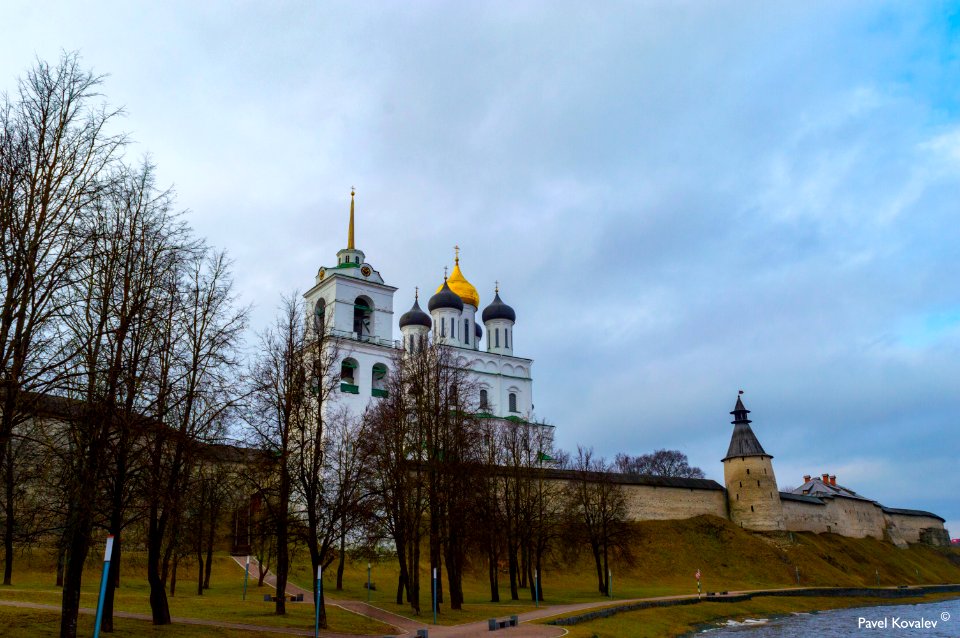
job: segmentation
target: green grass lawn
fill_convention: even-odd
[[[137,638],[143,636],[162,638],[196,638],[200,637],[225,638],[276,638],[277,634],[269,633],[234,630],[205,626],[172,625],[161,627],[154,627],[150,622],[117,618],[115,622],[115,632],[111,635],[120,638]],[[4,638],[51,638],[59,636],[60,612],[11,608],[0,606],[0,635]],[[78,621],[78,635],[88,636],[93,634],[94,617],[90,615],[81,615]]]
[[[268,626],[313,628],[314,610],[311,602],[287,604],[287,616],[275,616],[273,603],[263,601],[264,594],[275,592],[269,587],[257,588],[253,576],[248,586],[246,601],[242,600],[244,572],[228,555],[215,555],[210,588],[197,596],[196,565],[189,565],[178,572],[177,595],[169,599],[171,616],[219,620]],[[56,605],[61,603],[62,590],[55,586],[55,572],[51,557],[41,550],[22,556],[15,565],[13,587],[0,587],[0,598]],[[150,614],[149,592],[142,555],[126,552],[121,573],[121,587],[117,589],[115,606],[117,610]],[[328,605],[327,612],[329,630],[338,632],[362,634],[390,633],[391,628],[383,623]],[[96,608],[101,570],[92,562],[85,572],[80,606]]]

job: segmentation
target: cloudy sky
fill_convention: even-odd
[[[316,270],[344,246],[350,186],[357,187],[357,244],[397,291],[397,316],[409,307],[415,286],[435,288],[458,243],[464,272],[488,303],[495,279],[518,315],[516,353],[534,358],[536,413],[555,425],[560,446],[591,445],[604,455],[677,447],[718,481],[731,430],[729,413],[740,388],[783,488],[797,486],[803,474],[834,473],[840,483],[891,506],[928,509],[944,515],[955,537],[960,531],[960,9],[945,2],[679,2],[638,3],[316,3],[312,2],[10,3],[0,26],[0,89],[9,90],[36,58],[54,61],[62,50],[78,50],[86,66],[106,75],[104,96],[127,111],[121,126],[132,134],[131,159],[149,154],[199,233],[231,253],[241,297],[254,305],[254,328],[267,324],[282,293],[311,287]]]

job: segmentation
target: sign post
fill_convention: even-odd
[[[610,598],[613,599],[612,571],[608,567],[608,593]]]
[[[316,575],[316,590],[315,613],[315,638],[319,637],[319,622],[322,581],[322,566],[318,564]]]
[[[698,599],[702,598],[701,576],[701,572],[699,568],[696,573],[695,577],[697,581]]]
[[[371,580],[371,569],[372,567],[370,562],[368,562],[368,566],[367,593],[367,601],[369,604],[370,600]]]
[[[246,558],[243,592],[242,600],[245,601],[245,597],[247,589],[249,575],[250,565],[250,557],[248,554]]]
[[[539,607],[539,598],[538,575],[538,571],[536,568],[534,571],[534,588],[535,604],[538,609]]]
[[[109,576],[109,569],[112,555],[114,540],[114,535],[107,536],[100,590],[95,620],[95,625],[93,634],[94,638],[98,638],[100,633],[100,628],[102,620],[104,600],[106,592],[106,588]]]
[[[436,625],[437,623],[437,569],[435,566],[433,569],[433,590],[432,594],[433,602],[433,624]]]

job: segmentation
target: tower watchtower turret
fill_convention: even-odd
[[[785,530],[785,522],[772,462],[773,457],[765,452],[750,426],[751,420],[747,418],[748,412],[739,396],[732,412],[734,429],[727,455],[723,460],[728,506],[731,520],[746,529],[762,531]]]

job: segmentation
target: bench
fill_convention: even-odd
[[[304,594],[286,594],[285,599],[290,602],[303,602],[304,598]],[[264,594],[264,602],[274,602],[278,599],[276,596],[269,594]]]
[[[505,619],[500,620],[495,618],[488,619],[488,631],[494,631],[505,628],[518,626],[519,621],[518,616],[515,615]]]

